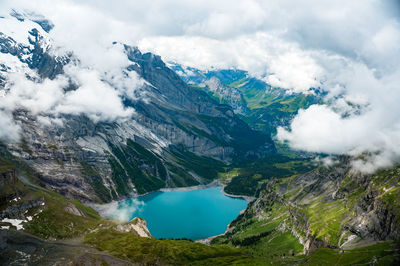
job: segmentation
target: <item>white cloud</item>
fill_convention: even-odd
[[[399,1],[356,0],[352,1],[343,0],[333,1],[305,0],[296,1],[286,0],[276,1],[254,0],[241,1],[227,0],[216,1],[208,0],[197,1],[169,0],[140,1],[122,0],[115,2],[103,0],[70,0],[50,1],[9,0],[3,1],[0,13],[8,12],[11,7],[35,10],[52,20],[56,26],[50,33],[50,37],[66,50],[73,51],[81,61],[82,67],[91,67],[95,71],[85,78],[74,75],[83,84],[90,82],[98,84],[94,77],[101,79],[107,76],[110,81],[98,90],[107,96],[137,97],[128,90],[128,80],[140,87],[142,82],[136,76],[121,71],[128,63],[121,50],[121,46],[110,44],[114,41],[131,44],[138,44],[142,49],[158,53],[165,59],[202,69],[235,67],[248,70],[250,74],[265,80],[274,86],[282,87],[292,91],[307,93],[310,87],[320,87],[327,92],[326,105],[312,107],[299,113],[289,129],[279,129],[278,137],[291,143],[295,148],[318,152],[359,154],[368,151],[371,159],[363,162],[366,168],[382,167],[397,161],[399,153],[398,127],[400,123],[398,103],[400,99],[400,45]],[[84,109],[76,92],[68,94],[59,110],[77,112]],[[116,117],[128,112],[114,102],[108,108],[116,108]],[[93,118],[98,119],[96,108],[97,98],[89,99],[88,105],[94,108]],[[122,85],[116,92],[106,88],[114,83]],[[79,95],[92,96],[93,92],[86,87]],[[45,107],[52,104],[50,99],[43,99]],[[129,75],[128,79],[119,79],[125,75]],[[35,102],[35,98],[26,100]]]
[[[251,75],[265,80],[272,85],[298,92],[306,92],[312,87],[319,87],[319,79],[322,73],[322,69],[314,60],[309,52],[303,51],[294,43],[288,42],[265,33],[259,32],[252,35],[243,35],[233,39],[219,40],[202,37],[155,37],[142,39],[139,43],[139,47],[144,50],[149,50],[157,54],[161,54],[166,61],[174,61],[189,66],[195,67],[204,70],[212,68],[236,68],[248,70]]]
[[[7,141],[13,142],[18,140],[19,138],[20,128],[12,119],[10,114],[1,110],[0,111],[0,139]]]
[[[112,121],[121,118],[130,117],[133,113],[133,109],[124,107],[117,91],[106,83],[101,81],[100,74],[94,70],[78,68],[73,66],[70,66],[65,69],[67,74],[75,81],[78,83],[79,88],[76,90],[69,91],[64,95],[62,103],[54,107],[54,111],[57,113],[70,114],[85,114],[90,118],[96,122],[101,120],[104,121]]]
[[[348,74],[340,79],[346,84],[345,95],[327,105],[314,105],[306,110],[301,110],[291,123],[290,130],[279,128],[277,137],[281,140],[289,142],[293,148],[314,152],[320,152],[334,154],[347,154],[357,156],[363,153],[367,154],[363,160],[358,160],[353,164],[357,169],[367,172],[371,172],[378,168],[387,167],[398,161],[400,157],[400,121],[399,117],[400,109],[398,103],[400,99],[399,87],[400,81],[400,71],[380,78],[375,77],[375,72],[369,69],[364,65],[355,65],[345,71]]]
[[[239,1],[233,4],[223,0],[221,4],[209,3],[214,8],[210,8],[198,21],[183,27],[186,34],[201,35],[209,37],[220,38],[237,36],[238,32],[241,33],[256,31],[261,28],[262,25],[268,16],[268,10],[263,8],[259,2],[249,0],[251,1]],[[225,5],[230,5],[229,9],[222,7]]]
[[[45,79],[42,83],[37,83],[26,78],[24,73],[18,72],[8,74],[8,82],[6,85],[7,93],[0,103],[0,107],[5,108],[12,111],[18,108],[24,108],[30,110],[35,116],[41,112],[51,112],[55,105],[59,103],[64,94],[63,89],[68,84],[67,80],[64,76],[60,76],[54,80]]]
[[[45,124],[51,123],[60,124],[56,118],[63,114],[75,114],[73,115],[85,114],[95,122],[102,121],[112,121],[131,117],[133,113],[133,109],[124,107],[118,90],[103,81],[101,76],[97,70],[83,68],[79,66],[69,65],[65,67],[65,74],[57,76],[54,80],[45,79],[41,82],[37,82],[30,80],[25,77],[24,73],[18,72],[8,74],[8,82],[6,85],[7,92],[0,103],[0,109],[6,110],[11,117],[12,111],[21,108],[28,110],[34,115],[41,115],[39,120]],[[68,86],[70,78],[74,83],[78,85],[78,89],[65,92],[64,89]],[[134,91],[136,84],[132,84],[129,88]],[[50,115],[52,118],[46,119],[42,118],[46,115]],[[123,88],[121,89],[126,91],[129,89]]]
[[[55,125],[62,126],[64,122],[58,117],[63,114],[85,114],[94,121],[114,121],[120,119],[130,118],[134,114],[134,109],[124,107],[122,103],[123,98],[137,100],[136,89],[142,87],[144,83],[136,73],[124,70],[131,63],[128,59],[122,44],[114,42],[114,36],[102,35],[96,35],[91,31],[100,27],[99,21],[103,20],[106,25],[110,20],[89,7],[71,5],[68,1],[64,1],[54,10],[60,23],[48,34],[40,29],[39,25],[26,19],[22,22],[8,15],[0,20],[0,31],[26,46],[31,46],[28,42],[29,32],[32,28],[38,28],[51,47],[48,51],[57,56],[62,56],[71,50],[75,59],[64,68],[64,73],[52,80],[48,79],[40,79],[36,72],[10,54],[0,53],[0,63],[4,63],[9,69],[3,75],[7,81],[5,88],[1,91],[2,99],[0,103],[0,109],[2,113],[2,131],[0,139],[11,141],[18,140],[18,127],[12,119],[12,112],[18,108],[22,108],[30,111],[42,125]],[[65,14],[76,17],[81,26],[71,31],[69,16]],[[91,23],[82,19],[86,11],[89,16],[98,15]],[[70,81],[79,86],[76,90],[65,92]],[[46,11],[53,5],[45,6],[32,9],[37,12]],[[118,21],[109,25],[108,33],[118,25]],[[64,11],[70,7],[73,12],[70,14]],[[27,78],[26,74],[35,79]],[[23,2],[16,2],[17,6]],[[11,10],[6,8],[7,13]],[[27,7],[31,6],[27,2]]]
[[[314,105],[305,110],[300,110],[298,115],[294,119],[291,124],[291,133],[282,128],[278,128],[278,137],[282,140],[286,140],[290,142],[292,147],[298,149],[314,152],[324,152],[328,150],[332,153],[336,153],[340,154],[357,147],[358,141],[363,141],[369,133],[362,126],[364,121],[358,117],[355,117],[344,119],[330,108],[324,105]]]
[[[108,217],[117,219],[120,221],[129,221],[134,218],[134,213],[141,210],[145,207],[145,202],[138,199],[129,199],[131,200],[116,202],[118,201],[114,201],[110,203],[106,204],[93,204],[92,207],[96,209],[103,217]]]

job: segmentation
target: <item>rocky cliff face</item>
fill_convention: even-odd
[[[227,162],[235,158],[258,157],[276,151],[270,137],[253,131],[241,120],[237,117],[229,106],[219,104],[202,91],[191,88],[177,75],[163,63],[159,56],[149,53],[143,54],[136,48],[124,45],[123,49],[131,65],[124,70],[124,75],[129,76],[131,72],[137,73],[144,82],[140,89],[130,89],[128,80],[126,90],[136,94],[136,98],[123,98],[124,107],[134,107],[135,115],[129,119],[103,122],[91,119],[84,114],[59,114],[49,122],[45,114],[36,114],[22,108],[13,111],[14,121],[22,128],[20,141],[8,144],[9,150],[16,156],[25,160],[39,173],[40,179],[56,191],[73,198],[78,198],[90,201],[108,201],[132,194],[151,191],[164,187],[184,186],[210,182],[213,177],[205,176],[201,169],[206,169],[213,165],[221,165],[221,161]],[[13,88],[8,79],[10,73],[24,73],[29,79],[39,83],[54,79],[65,74],[64,68],[68,65],[79,64],[79,59],[72,52],[59,55],[54,53],[55,45],[47,35],[51,24],[43,18],[35,19],[15,12],[14,17],[29,30],[27,34],[29,42],[23,44],[9,32],[0,32],[0,82],[0,96],[7,98]],[[188,156],[198,158],[197,171],[186,163]],[[80,86],[70,79],[64,91],[75,91]],[[108,84],[114,84],[112,80],[104,80]],[[203,156],[214,158],[205,160]],[[180,154],[175,153],[177,146]]]
[[[117,225],[113,228],[117,231],[125,233],[131,233],[140,237],[143,237],[152,238],[152,236],[147,227],[147,224],[145,220],[141,218],[137,217],[127,223]]]
[[[249,113],[250,111],[248,107],[244,98],[243,93],[236,88],[227,86],[222,83],[217,77],[212,77],[203,83],[199,85],[221,103],[227,104],[233,108],[234,112],[238,114],[245,115]]]
[[[342,157],[339,163],[329,168],[321,167],[304,175],[297,176],[281,180],[277,179],[264,184],[260,189],[258,198],[250,204],[246,211],[230,224],[226,235],[218,241],[232,242],[239,246],[250,241],[252,245],[257,245],[257,241],[262,241],[269,235],[279,232],[289,234],[302,244],[305,253],[310,253],[321,246],[336,249],[346,249],[376,242],[389,240],[400,241],[400,202],[399,185],[400,175],[399,168],[379,171],[372,175],[362,174],[353,170],[349,164],[348,158]],[[257,232],[257,234],[248,233],[244,239],[242,231]]]
[[[197,86],[206,92],[219,102],[231,106],[234,112],[241,115],[245,115],[249,114],[250,110],[248,107],[242,91],[232,84],[241,80],[246,79],[248,75],[245,71],[237,70],[227,70],[203,71],[190,67],[185,67],[175,63],[169,63],[169,66],[186,82],[195,86]]]
[[[14,168],[10,167],[2,167],[1,171],[0,172],[0,187],[3,187],[15,185],[17,178],[16,171]]]
[[[6,166],[0,166],[0,195],[1,195],[0,199],[0,203],[3,203],[14,198],[14,197],[18,196],[16,191],[13,189],[17,181],[17,177],[15,168],[14,167]]]

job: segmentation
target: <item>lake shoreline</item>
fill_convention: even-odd
[[[221,186],[220,182],[217,180],[215,180],[207,184],[203,184],[194,186],[184,187],[176,187],[166,188],[162,188],[154,192],[171,192],[188,191],[204,189],[212,188]],[[148,192],[151,193],[153,193],[152,192]],[[143,195],[138,195],[141,196]],[[147,192],[146,194],[148,194]]]
[[[138,198],[152,193],[161,192],[174,192],[187,191],[200,190],[212,188],[221,187],[221,193],[228,197],[235,198],[239,198],[244,200],[250,203],[257,198],[249,196],[243,195],[238,195],[230,194],[224,191],[226,184],[221,183],[219,180],[215,180],[207,184],[185,187],[166,188],[162,188],[158,190],[144,193],[142,194],[132,193],[134,194],[127,195],[118,200],[114,200],[108,203],[101,204],[91,203],[86,203],[86,205],[91,207],[95,209],[100,215],[105,218],[109,217],[109,213],[108,213],[107,209],[112,208],[116,208],[120,202],[122,202],[130,198]]]
[[[213,180],[213,181],[207,184],[203,184],[194,186],[182,187],[178,187],[162,188],[157,190],[144,193],[140,194],[134,192],[129,194],[122,197],[118,200],[114,200],[110,202],[101,204],[89,202],[84,204],[91,207],[92,207],[96,209],[100,206],[104,206],[113,204],[124,201],[130,198],[136,198],[147,195],[152,193],[161,192],[171,192],[188,191],[205,189],[217,187],[221,187],[221,192],[225,195],[229,197],[236,198],[241,198],[245,200],[250,203],[252,201],[256,199],[256,197],[241,195],[230,194],[224,191],[226,184],[221,183],[219,180]]]
[[[229,197],[236,198],[241,198],[245,200],[250,203],[251,202],[257,198],[255,197],[243,195],[238,195],[230,194],[224,191],[224,190],[226,186],[226,185],[219,183],[222,185],[221,192],[225,195]]]
[[[211,245],[211,242],[213,239],[223,235],[227,232],[231,223],[231,221],[227,226],[227,227],[224,233],[216,235],[211,236],[206,238],[194,240],[194,242],[203,244],[207,245]],[[222,187],[221,190],[221,192],[225,195],[229,197],[236,198],[241,198],[245,200],[250,203],[251,202],[257,198],[253,197],[240,195],[232,195],[225,192],[224,189],[226,185],[222,184],[218,181]],[[243,213],[244,213],[247,208],[246,208],[241,211],[240,211],[239,215]]]
[[[163,192],[171,192],[188,191],[204,189],[212,188],[217,187],[221,187],[221,193],[229,197],[236,198],[241,198],[245,200],[249,203],[257,198],[249,196],[243,195],[238,195],[230,194],[224,191],[226,185],[221,183],[219,180],[215,180],[205,185],[200,185],[187,187],[169,188],[163,188],[156,191]],[[142,196],[141,194],[137,197]]]
[[[211,245],[211,241],[215,238],[223,235],[227,232],[225,231],[224,233],[212,236],[211,236],[207,238],[202,239],[194,240],[194,242],[199,243],[210,246]]]
[[[195,195],[204,194],[201,192],[195,192],[204,190],[204,193],[211,193],[206,190],[215,191],[212,193],[219,193],[222,197],[234,199],[240,199],[243,203],[246,202],[246,206],[235,210],[239,212],[235,217],[225,223],[226,227],[222,234],[210,234],[209,237],[197,239],[194,237],[193,241],[205,244],[210,244],[211,240],[216,237],[224,234],[229,227],[229,225],[235,218],[246,210],[247,205],[255,198],[238,195],[230,195],[224,191],[225,185],[217,180],[215,180],[208,184],[188,187],[176,188],[164,188],[154,192],[161,194],[157,195],[154,195],[154,197],[171,197],[168,192],[183,192],[194,193],[190,199],[197,199]],[[113,217],[115,219],[122,221],[127,221],[131,218],[129,212],[124,211],[118,212],[120,205],[124,200],[119,201],[115,201],[105,204],[92,204],[91,207],[98,211],[101,216],[109,218]],[[145,195],[131,197],[131,198],[139,207],[143,202],[147,198],[140,198]],[[152,212],[152,215],[161,215],[162,217],[166,217],[170,214],[163,214],[164,207],[160,211]],[[217,217],[220,212],[214,214],[211,210],[207,210],[208,216]],[[139,216],[153,222],[153,218]],[[183,197],[184,194],[178,193],[179,197]],[[225,201],[221,197],[220,200]],[[157,237],[165,237],[159,235]],[[151,193],[146,193],[146,196]],[[209,199],[213,197],[206,197]],[[214,206],[213,205],[206,205],[208,206]],[[147,215],[143,214],[141,215],[145,216]],[[166,192],[165,194],[161,192]],[[151,195],[150,198],[153,198]]]

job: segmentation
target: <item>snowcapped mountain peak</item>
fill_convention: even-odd
[[[48,36],[47,31],[43,29],[43,28],[37,21],[39,20],[24,19],[20,13],[16,13],[14,12],[7,16],[0,18],[1,23],[0,24],[0,32],[3,36],[7,36],[13,39],[17,43],[22,45],[28,47],[32,46],[32,34],[36,32],[36,35],[40,34],[42,36]],[[47,29],[49,27],[44,27]],[[15,14],[19,14],[18,16]]]
[[[53,30],[54,25],[53,23],[42,15],[34,12],[25,10],[20,12],[14,9],[12,9],[10,13],[10,16],[15,17],[17,20],[22,21],[29,20],[36,23],[41,26],[41,27],[44,31],[49,32],[52,28]]]

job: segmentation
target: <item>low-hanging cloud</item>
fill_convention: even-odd
[[[106,83],[101,81],[101,77],[98,72],[94,70],[77,68],[73,66],[66,68],[66,73],[76,81],[79,87],[77,90],[73,90],[66,92],[63,96],[62,102],[53,108],[56,113],[71,114],[85,114],[94,121],[112,121],[119,118],[130,117],[133,113],[133,109],[124,107],[120,97],[118,91]]]
[[[0,139],[12,142],[16,141],[19,139],[20,127],[11,119],[12,115],[6,112],[0,111]]]
[[[145,202],[134,198],[132,198],[126,201],[114,201],[110,203],[106,204],[96,204],[92,205],[99,213],[103,217],[113,218],[123,222],[129,221],[134,218],[134,214],[138,211],[142,210],[145,206]]]
[[[63,58],[68,54],[72,55],[72,60],[64,66],[63,73],[58,75],[53,79],[39,77],[35,70],[29,69],[26,63],[20,62],[14,55],[1,53],[0,62],[5,64],[7,71],[1,74],[6,83],[1,91],[0,112],[2,120],[2,126],[0,130],[0,139],[8,141],[18,141],[18,137],[21,130],[18,124],[13,119],[13,112],[21,108],[30,111],[42,125],[47,126],[53,125],[62,126],[63,122],[60,117],[65,114],[79,115],[84,114],[95,122],[102,121],[112,121],[130,118],[134,113],[133,108],[123,106],[123,99],[138,100],[136,89],[143,87],[144,82],[136,72],[128,71],[127,67],[133,63],[129,61],[122,44],[108,40],[103,43],[98,43],[94,40],[87,44],[90,49],[75,40],[66,40],[59,37],[60,32],[55,31],[55,34],[48,34],[37,24],[29,20],[30,12],[24,12],[29,15],[25,21],[19,21],[6,13],[1,20],[0,31],[17,41],[18,45],[29,46],[30,31],[33,27],[39,29],[40,35],[44,37],[42,41],[47,52],[58,58]],[[72,85],[77,88],[72,90],[66,90]],[[78,35],[84,34],[82,30]],[[87,53],[83,53],[86,48]],[[84,38],[81,42],[85,42]]]
[[[7,73],[7,82],[5,88],[6,93],[3,96],[0,103],[0,112],[3,117],[9,117],[3,122],[10,126],[4,126],[1,131],[6,135],[18,135],[9,133],[11,129],[15,134],[18,125],[12,122],[12,112],[21,108],[30,111],[32,115],[39,117],[38,121],[45,125],[49,125],[49,119],[45,119],[46,116],[50,116],[52,121],[57,121],[57,118],[65,114],[79,115],[84,114],[95,122],[102,121],[114,121],[120,119],[130,118],[134,114],[134,110],[129,107],[125,107],[122,102],[123,97],[134,99],[135,95],[131,95],[137,86],[141,84],[140,79],[135,75],[130,77],[127,73],[128,80],[132,82],[128,90],[126,83],[124,87],[117,75],[112,81],[112,85],[103,80],[103,76],[98,70],[90,68],[85,68],[75,65],[68,65],[64,67],[65,73],[52,80],[47,78],[41,81],[33,80],[26,77],[24,72],[15,72]],[[69,85],[72,81],[77,87],[77,89],[67,91],[65,90]],[[8,139],[6,140],[15,140],[16,138]],[[118,89],[114,86],[119,86]]]
[[[204,37],[155,37],[142,39],[139,43],[139,47],[162,55],[168,61],[178,62],[184,65],[206,70],[213,68],[221,69],[228,68],[236,68],[248,70],[251,75],[264,80],[273,86],[287,89],[291,91],[308,93],[310,88],[318,87],[320,84],[317,78],[321,75],[322,69],[312,57],[310,52],[301,50],[297,44],[280,39],[266,33],[260,32],[251,35],[243,35],[236,38],[224,40],[217,40]]]
[[[289,129],[279,128],[277,136],[281,141],[288,141],[293,148],[314,152],[318,152],[334,154],[348,154],[355,157],[364,153],[363,159],[357,159],[353,162],[354,167],[365,172],[372,172],[378,168],[388,167],[400,160],[400,121],[399,117],[400,109],[398,103],[400,99],[399,87],[400,81],[400,71],[377,78],[375,72],[362,65],[356,65],[352,71],[348,68],[346,88],[338,91],[345,94],[333,99],[331,103],[323,105],[314,105],[305,110],[300,110],[298,115],[293,120]]]

